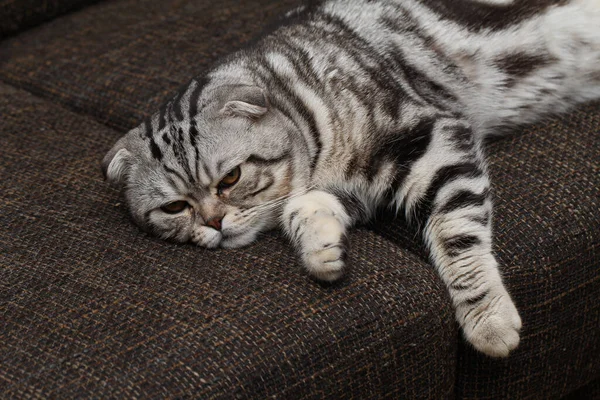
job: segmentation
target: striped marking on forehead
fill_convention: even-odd
[[[210,169],[203,160],[200,160],[198,165],[197,174],[199,182],[203,187],[209,187],[214,181],[215,180],[214,175]]]
[[[151,120],[147,120],[143,122],[143,130],[145,138],[149,140],[149,147],[153,158],[161,162],[163,158],[163,153],[158,145],[155,140],[154,137]]]
[[[176,181],[180,181],[177,186],[181,186],[181,181],[186,182],[186,186],[194,186],[200,179],[200,171],[206,170],[201,165],[198,146],[200,133],[194,117],[204,108],[206,104],[201,104],[200,96],[207,79],[194,79],[181,89],[150,118],[144,122],[142,138],[149,140],[149,147],[153,158],[171,166],[169,173],[177,172]],[[202,183],[206,183],[209,179],[203,176]]]
[[[192,120],[205,106],[206,104],[200,102],[200,96],[204,87],[208,84],[208,79],[204,77],[199,77],[192,80],[177,91],[175,95],[161,106],[158,112],[153,119],[157,133],[162,132],[167,126],[175,121],[179,122],[188,119]]]
[[[209,188],[214,181],[214,175],[208,166],[204,162],[200,161],[197,164],[197,170],[193,171],[188,171],[185,167],[184,169],[179,161],[175,163],[163,163],[162,168],[169,183],[180,192],[188,192],[200,188]],[[194,176],[190,176],[192,172]]]

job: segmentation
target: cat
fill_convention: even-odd
[[[286,14],[279,25],[247,47],[218,62],[207,74],[193,80],[154,115],[121,138],[103,159],[102,166],[107,181],[122,186],[132,217],[141,228],[162,238],[213,248],[243,247],[253,242],[259,233],[280,226],[298,250],[302,263],[315,279],[334,282],[344,274],[347,250],[346,234],[353,224],[369,221],[379,207],[389,207],[420,223],[431,260],[448,290],[465,339],[481,352],[494,357],[506,356],[520,344],[521,317],[503,283],[492,249],[492,201],[483,145],[484,138],[536,121],[549,113],[564,112],[577,103],[600,98],[600,1],[436,0],[330,0],[301,7]]]

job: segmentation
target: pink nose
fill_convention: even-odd
[[[219,231],[221,230],[221,227],[222,217],[215,217],[206,222],[206,225],[211,227]]]

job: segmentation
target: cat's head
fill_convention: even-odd
[[[107,181],[123,186],[128,206],[133,218],[142,229],[161,237],[183,242],[191,241],[205,247],[239,247],[252,242],[259,232],[273,228],[277,224],[283,201],[279,202],[304,183],[306,169],[295,145],[298,136],[294,131],[294,125],[271,105],[267,93],[257,86],[240,84],[224,85],[202,85],[194,80],[189,86],[148,120],[122,137],[106,155],[101,163]]]

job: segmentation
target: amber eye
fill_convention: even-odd
[[[188,207],[189,207],[189,203],[186,201],[176,201],[167,204],[161,207],[160,207],[163,212],[170,214],[176,214],[181,212]]]
[[[224,189],[232,186],[237,183],[240,177],[241,173],[240,167],[238,166],[229,172],[220,182],[218,186],[219,189]]]

